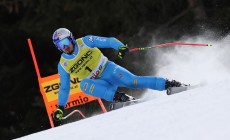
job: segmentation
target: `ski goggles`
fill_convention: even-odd
[[[69,46],[71,42],[68,38],[63,38],[65,39],[55,41],[55,45],[61,50],[62,50],[66,47],[64,46]]]

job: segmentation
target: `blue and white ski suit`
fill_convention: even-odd
[[[93,96],[104,99],[108,101],[112,101],[115,93],[118,87],[139,88],[148,88],[156,90],[165,90],[165,85],[166,79],[160,77],[146,76],[137,76],[133,74],[126,69],[118,65],[111,61],[106,59],[106,63],[101,71],[99,75],[92,77],[88,77],[81,80],[80,85],[81,90],[88,95]],[[120,47],[125,45],[115,38],[109,38],[89,35],[81,38],[81,39],[86,46],[92,48],[96,47],[97,48],[112,48],[118,51]],[[60,62],[58,65],[58,72],[60,75],[60,80],[61,84],[60,89],[58,95],[58,106],[65,106],[68,100],[69,95],[70,91],[70,74],[65,70]],[[78,55],[80,46],[76,42],[74,52],[70,55],[63,53],[62,57],[67,60],[71,60]]]

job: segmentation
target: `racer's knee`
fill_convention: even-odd
[[[129,77],[125,79],[124,78],[124,83],[127,87],[132,88],[138,88],[138,76],[134,75]]]
[[[87,91],[88,87],[89,86],[90,86],[91,81],[90,83],[90,79],[83,79],[80,83],[80,87],[81,91],[82,91],[87,94],[88,94],[88,89]]]
[[[116,90],[116,87],[113,86],[106,82],[107,81],[96,79],[98,80],[88,79],[83,79],[80,84],[80,88],[84,93],[89,95],[92,96],[100,98],[102,98],[108,101],[112,101],[114,95]]]

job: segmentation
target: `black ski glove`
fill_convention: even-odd
[[[53,119],[56,121],[60,121],[62,118],[64,110],[64,107],[62,106],[58,106],[58,107],[54,113],[53,114]]]
[[[127,45],[119,47],[118,53],[118,57],[121,59],[124,57],[127,52],[129,52],[129,49]]]

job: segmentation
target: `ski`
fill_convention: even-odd
[[[140,98],[142,99],[137,99],[125,102],[114,102],[110,103],[109,107],[109,111],[110,111],[122,108],[128,106],[136,104],[142,102],[146,101],[146,99]],[[197,84],[195,85],[184,85],[180,87],[169,87],[166,91],[167,95],[170,95],[182,92],[188,90],[197,88],[202,86],[203,85],[205,84]]]
[[[176,94],[177,93],[188,90],[196,88],[202,86],[202,84],[198,84],[196,85],[184,85],[180,87],[169,87],[166,92],[168,96],[169,95]]]
[[[137,99],[133,100],[125,102],[114,102],[110,103],[109,108],[110,111],[118,109],[124,107],[136,104],[145,101],[142,99]]]

